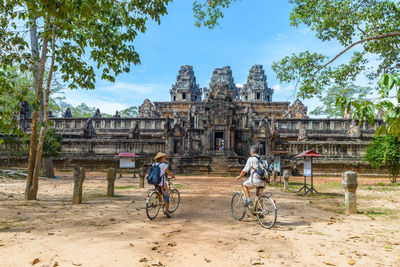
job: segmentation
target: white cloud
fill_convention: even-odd
[[[275,40],[279,40],[277,41],[281,40],[285,40],[288,39],[288,36],[285,35],[281,33],[280,33],[276,35]]]
[[[114,114],[116,110],[121,110],[131,106],[140,106],[146,98],[152,101],[165,101],[169,99],[169,92],[166,86],[153,84],[134,84],[123,82],[118,82],[105,86],[99,86],[94,90],[65,90],[65,102],[70,104],[76,106],[84,102],[89,106],[99,108],[102,113]]]
[[[103,91],[111,92],[124,93],[130,93],[145,94],[149,94],[156,90],[157,86],[158,88],[160,86],[153,84],[134,84],[123,82],[117,82],[108,86],[96,88],[96,90]]]
[[[274,92],[278,92],[282,90],[280,89],[282,89],[280,84],[276,84],[272,86],[272,89],[274,89]]]
[[[243,88],[244,85],[240,83],[236,83],[236,87]]]

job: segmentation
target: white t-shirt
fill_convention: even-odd
[[[246,172],[246,173],[250,171],[250,176],[248,176],[252,178],[256,177],[258,178],[256,171],[258,167],[259,161],[257,158],[258,156],[259,158],[258,154],[254,154],[253,156],[249,157],[243,170],[242,171]]]
[[[160,181],[159,186],[162,186],[166,184],[165,175],[165,171],[168,167],[169,166],[165,163],[160,163],[159,168],[160,166],[160,170],[161,182]]]

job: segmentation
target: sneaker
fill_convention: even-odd
[[[250,207],[253,206],[253,203],[251,199],[248,203],[249,208]]]
[[[167,218],[171,218],[171,213],[168,211],[163,211],[164,215],[168,216],[167,217]]]
[[[245,207],[253,206],[252,200],[247,201],[249,200],[245,200],[244,204],[244,208]]]

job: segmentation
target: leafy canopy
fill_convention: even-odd
[[[293,6],[290,17],[291,25],[295,27],[304,25],[314,32],[316,37],[325,42],[335,41],[343,47],[333,58],[320,51],[305,51],[298,54],[288,55],[278,62],[274,62],[272,67],[281,82],[294,83],[298,89],[298,97],[305,98],[317,97],[322,98],[328,95],[335,87],[344,88],[356,83],[362,76],[374,84],[381,76],[382,79],[377,90],[378,98],[374,99],[357,99],[343,96],[337,99],[336,103],[342,110],[346,109],[354,111],[353,116],[359,118],[361,123],[366,120],[374,125],[374,116],[379,110],[383,115],[383,120],[386,126],[379,128],[377,134],[390,134],[399,138],[400,118],[398,77],[397,73],[400,66],[400,7],[400,1],[382,0],[288,0]],[[222,9],[227,7],[235,0],[208,0],[193,4],[197,26],[206,26],[212,29],[223,16]],[[350,58],[338,63],[338,59],[350,53]]]
[[[310,114],[315,115],[326,115],[334,117],[341,117],[344,115],[344,111],[336,105],[336,100],[341,97],[347,98],[352,101],[361,100],[365,100],[370,97],[373,89],[372,87],[366,87],[358,86],[354,84],[349,84],[351,85],[340,87],[342,86],[333,86],[327,89],[325,95],[321,98],[321,102],[324,104],[315,108]]]
[[[160,23],[161,16],[167,14],[167,5],[172,0],[137,0],[125,1],[103,0],[38,0],[34,1],[26,0],[0,0],[0,107],[0,130],[7,133],[14,133],[16,129],[13,119],[15,112],[14,108],[17,101],[27,100],[23,94],[12,94],[19,96],[12,100],[9,94],[20,90],[16,81],[18,75],[30,72],[35,73],[41,55],[33,54],[31,44],[28,40],[30,31],[36,24],[39,48],[43,49],[45,40],[52,40],[51,28],[55,27],[55,63],[54,70],[69,89],[94,89],[96,78],[96,73],[100,73],[100,78],[113,82],[118,74],[130,71],[131,64],[140,64],[140,59],[133,42],[139,33],[144,33],[146,29],[146,23],[150,20]],[[30,104],[36,111],[40,104],[40,97]],[[18,72],[11,70],[14,66],[18,66]],[[47,50],[51,50],[47,45]],[[29,84],[33,88],[34,84]]]
[[[396,137],[392,136],[381,136],[374,138],[372,143],[368,145],[364,158],[370,163],[372,167],[378,168],[382,168],[386,167],[392,175],[391,181],[394,183],[395,182],[400,169],[400,142]]]

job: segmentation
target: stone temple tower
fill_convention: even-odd
[[[268,88],[267,78],[264,72],[263,65],[255,65],[250,69],[247,81],[240,93],[241,101],[264,101],[269,103],[272,102],[273,89]]]
[[[213,72],[213,73],[209,87],[210,89],[215,87],[218,85],[223,84],[227,84],[230,91],[232,91],[232,100],[239,99],[239,97],[240,93],[239,88],[235,85],[233,76],[232,75],[232,71],[229,66],[225,66],[227,67],[220,68],[216,68]]]
[[[199,86],[196,82],[196,79],[194,74],[193,67],[188,65],[185,65],[180,68],[177,78],[177,82],[172,85],[172,89],[170,89],[171,101],[174,102],[196,102],[202,100],[202,91]]]

